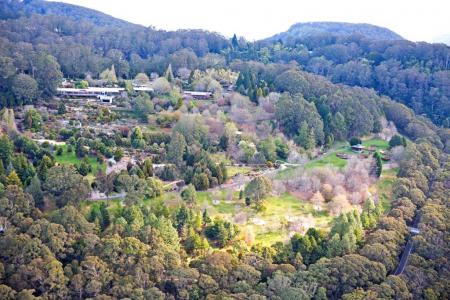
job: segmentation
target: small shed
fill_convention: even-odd
[[[352,145],[351,147],[352,151],[360,153],[364,150],[366,149],[366,147],[360,144],[355,144],[357,145]]]

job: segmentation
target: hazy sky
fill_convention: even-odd
[[[147,26],[152,25],[159,29],[171,30],[193,28],[215,31],[229,37],[236,33],[250,40],[261,39],[286,30],[293,24],[298,22],[319,21],[340,21],[360,23],[369,23],[389,28],[406,38],[415,41],[430,41],[439,36],[450,33],[450,0],[378,0],[374,1],[360,0],[257,0],[250,1],[240,0],[224,0],[220,1],[206,0],[61,0],[65,2],[75,4],[95,9],[119,18],[135,23]]]

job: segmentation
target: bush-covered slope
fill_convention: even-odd
[[[298,23],[293,25],[285,32],[277,34],[268,40],[281,40],[285,41],[292,38],[293,40],[309,36],[329,34],[340,36],[345,36],[357,34],[366,36],[368,38],[376,40],[402,40],[403,38],[396,33],[386,28],[369,24],[338,22],[309,22],[305,23]]]

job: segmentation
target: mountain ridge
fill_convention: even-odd
[[[287,31],[281,32],[263,40],[264,41],[269,41],[280,40],[285,41],[289,39],[298,39],[311,36],[330,34],[340,36],[345,36],[357,34],[363,35],[370,39],[379,40],[404,40],[404,38],[390,29],[383,27],[366,23],[333,22],[298,22],[300,23],[293,24]]]

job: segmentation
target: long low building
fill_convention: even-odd
[[[208,100],[212,98],[213,97],[213,93],[209,92],[191,91],[183,91],[183,98],[187,99],[191,98],[199,100]]]
[[[107,103],[111,104],[114,97],[119,96],[126,92],[124,88],[113,88],[91,87],[87,88],[57,88],[57,95],[60,97],[72,97],[70,98],[79,97],[89,97],[97,99],[103,103]]]
[[[113,98],[125,94],[126,92],[124,88],[113,88],[105,87],[107,88],[99,87],[90,87],[86,88],[57,88],[57,95],[60,97],[68,97],[72,98],[81,97],[87,97],[96,98],[100,101],[104,103],[112,103]],[[135,92],[146,92],[148,93],[153,92],[153,88],[144,86],[133,87]]]

